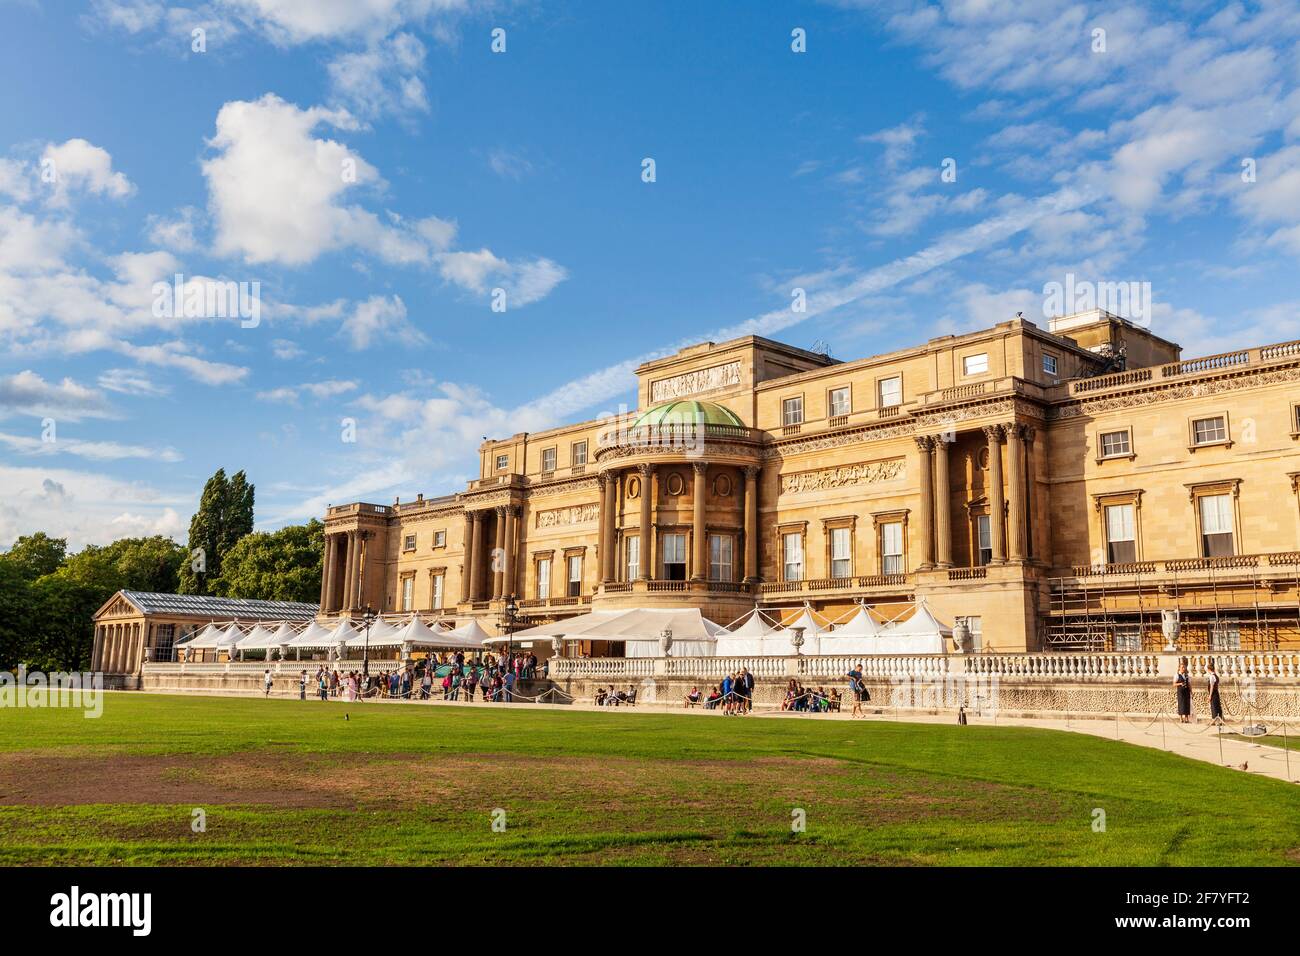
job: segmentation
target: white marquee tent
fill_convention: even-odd
[[[309,648],[316,649],[334,647],[337,642],[334,638],[335,628],[326,627],[314,620],[307,627],[290,641],[291,646],[297,648]]]
[[[767,653],[764,648],[766,643],[779,634],[780,629],[770,623],[762,610],[755,609],[718,637],[716,644],[716,656],[758,656]]]
[[[714,656],[718,638],[727,633],[725,628],[703,617],[697,608],[638,608],[616,611],[598,611],[517,632],[514,636],[515,641],[561,636],[567,639],[600,640],[625,644],[625,657],[657,657],[661,655],[660,636],[665,629],[671,630],[673,637],[671,655],[676,656]]]
[[[883,629],[870,613],[865,606],[860,605],[852,617],[820,636],[820,653],[837,655],[872,654],[884,653],[880,650],[880,639]]]
[[[883,630],[879,639],[881,648],[874,653],[889,654],[946,654],[946,641],[952,638],[952,628],[938,621],[930,611],[924,600],[917,603],[915,613],[905,621],[893,624]]]

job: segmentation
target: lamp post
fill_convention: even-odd
[[[363,620],[365,636],[365,640],[363,654],[363,676],[368,677],[368,645],[370,629],[377,616],[372,606],[367,605],[363,613]]]
[[[505,621],[502,625],[506,632],[508,640],[507,654],[508,658],[513,656],[513,634],[519,609],[515,595],[511,593],[504,608]]]

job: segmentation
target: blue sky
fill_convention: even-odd
[[[755,332],[850,359],[1024,315],[1043,322],[1043,285],[1065,279],[1151,282],[1153,327],[1195,355],[1298,337],[1300,236],[1300,11],[1291,3],[1145,5],[1067,2],[600,2],[437,0],[102,0],[85,4],[0,2],[0,548],[35,529],[68,536],[74,546],[156,531],[182,539],[204,478],[218,467],[247,470],[258,489],[258,524],[269,528],[321,514],[326,503],[448,493],[476,474],[478,440],[609,413],[635,401],[632,367],[685,343]],[[260,320],[156,314],[154,284],[178,273],[199,290],[211,281],[260,282]],[[791,312],[791,288],[807,289],[808,312]],[[356,442],[342,442],[341,419],[356,419]],[[794,29],[806,31],[806,53],[791,49]],[[493,30],[505,30],[505,52],[491,50]],[[645,158],[655,160],[656,181],[642,182]],[[505,312],[492,311],[493,289],[505,291]]]

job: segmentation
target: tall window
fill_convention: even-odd
[[[552,562],[550,557],[538,559],[536,566],[536,597],[540,599],[548,599],[551,594],[551,576]]]
[[[883,574],[904,574],[903,526],[901,522],[889,522],[881,525],[881,569]]]
[[[1217,651],[1241,650],[1240,629],[1240,622],[1236,620],[1219,620],[1211,623],[1210,628],[1211,649]]]
[[[508,469],[509,461],[508,455],[497,455],[495,461],[495,467],[497,471],[504,471]]]
[[[676,581],[686,581],[686,535],[678,533],[668,533],[663,535],[663,554],[664,574],[665,580]]]
[[[783,535],[783,581],[799,581],[803,579],[803,556],[802,535],[798,533],[788,533]]]
[[[436,549],[446,547],[446,530],[441,530],[434,533],[433,547]]]
[[[733,582],[733,574],[734,560],[733,556],[734,540],[730,535],[713,534],[709,536],[709,580],[719,582]]]
[[[1202,543],[1202,556],[1207,557],[1230,556],[1234,554],[1232,502],[1231,494],[1203,495],[1198,499],[1200,512]]]
[[[844,416],[850,414],[851,408],[851,401],[850,388],[846,386],[834,389],[830,393],[830,417]]]
[[[432,590],[431,607],[434,609],[441,609],[444,604],[444,586],[445,576],[442,574],[433,575],[432,582]]]
[[[1193,420],[1192,424],[1193,436],[1193,444],[1200,445],[1221,443],[1227,441],[1227,430],[1226,419],[1222,416],[1215,416],[1206,418]]]
[[[968,376],[979,374],[983,374],[988,372],[988,358],[987,353],[980,353],[963,357],[963,368],[964,374]]]
[[[571,464],[574,466],[581,466],[587,464],[587,441],[574,443],[571,447]]]
[[[878,384],[878,404],[880,408],[896,406],[902,403],[902,394],[901,377],[895,376],[889,378],[881,379]]]
[[[830,569],[832,578],[845,578],[850,576],[852,572],[851,530],[846,527],[831,529],[831,554]]]
[[[553,447],[543,449],[541,468],[542,472],[551,472],[556,469],[557,455],[557,449]]]
[[[175,624],[157,625],[154,636],[154,660],[163,662],[171,661],[174,642]]]
[[[636,580],[640,575],[640,540],[639,536],[630,536],[625,540],[627,577],[628,581]]]
[[[406,551],[412,551],[416,549],[416,537],[414,534],[404,535],[404,542],[403,549]]]
[[[402,600],[401,609],[404,611],[411,611],[413,607],[414,576],[406,576],[402,582]]]
[[[976,519],[978,565],[982,566],[990,563],[992,558],[992,546],[991,515],[978,515]]]
[[[1113,649],[1117,652],[1140,652],[1142,648],[1142,637],[1141,628],[1137,626],[1117,626],[1113,633]]]
[[[583,560],[581,555],[572,555],[567,558],[568,576],[567,596],[572,597],[580,596],[582,592],[582,566]]]
[[[1104,508],[1106,524],[1107,548],[1108,563],[1117,564],[1134,563],[1136,559],[1135,509],[1133,504],[1108,505]]]
[[[789,398],[784,400],[782,406],[782,422],[783,426],[788,426],[801,424],[804,420],[803,405],[803,399],[800,395],[799,397]]]

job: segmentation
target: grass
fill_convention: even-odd
[[[74,710],[6,710],[0,718],[0,864],[503,864],[1271,865],[1300,863],[1300,788],[1157,751],[1086,735],[1027,728],[677,715],[337,703],[109,694],[102,718],[90,721]],[[207,814],[204,833],[190,827],[195,808]],[[806,831],[791,832],[796,807],[806,814]],[[492,813],[505,810],[505,832],[492,831]],[[1093,830],[1096,810],[1105,811],[1105,832]]]
[[[1284,735],[1277,733],[1271,733],[1263,735],[1244,735],[1243,734],[1224,734],[1224,738],[1242,741],[1250,743],[1267,745],[1281,749],[1300,750],[1300,739],[1293,735]]]

